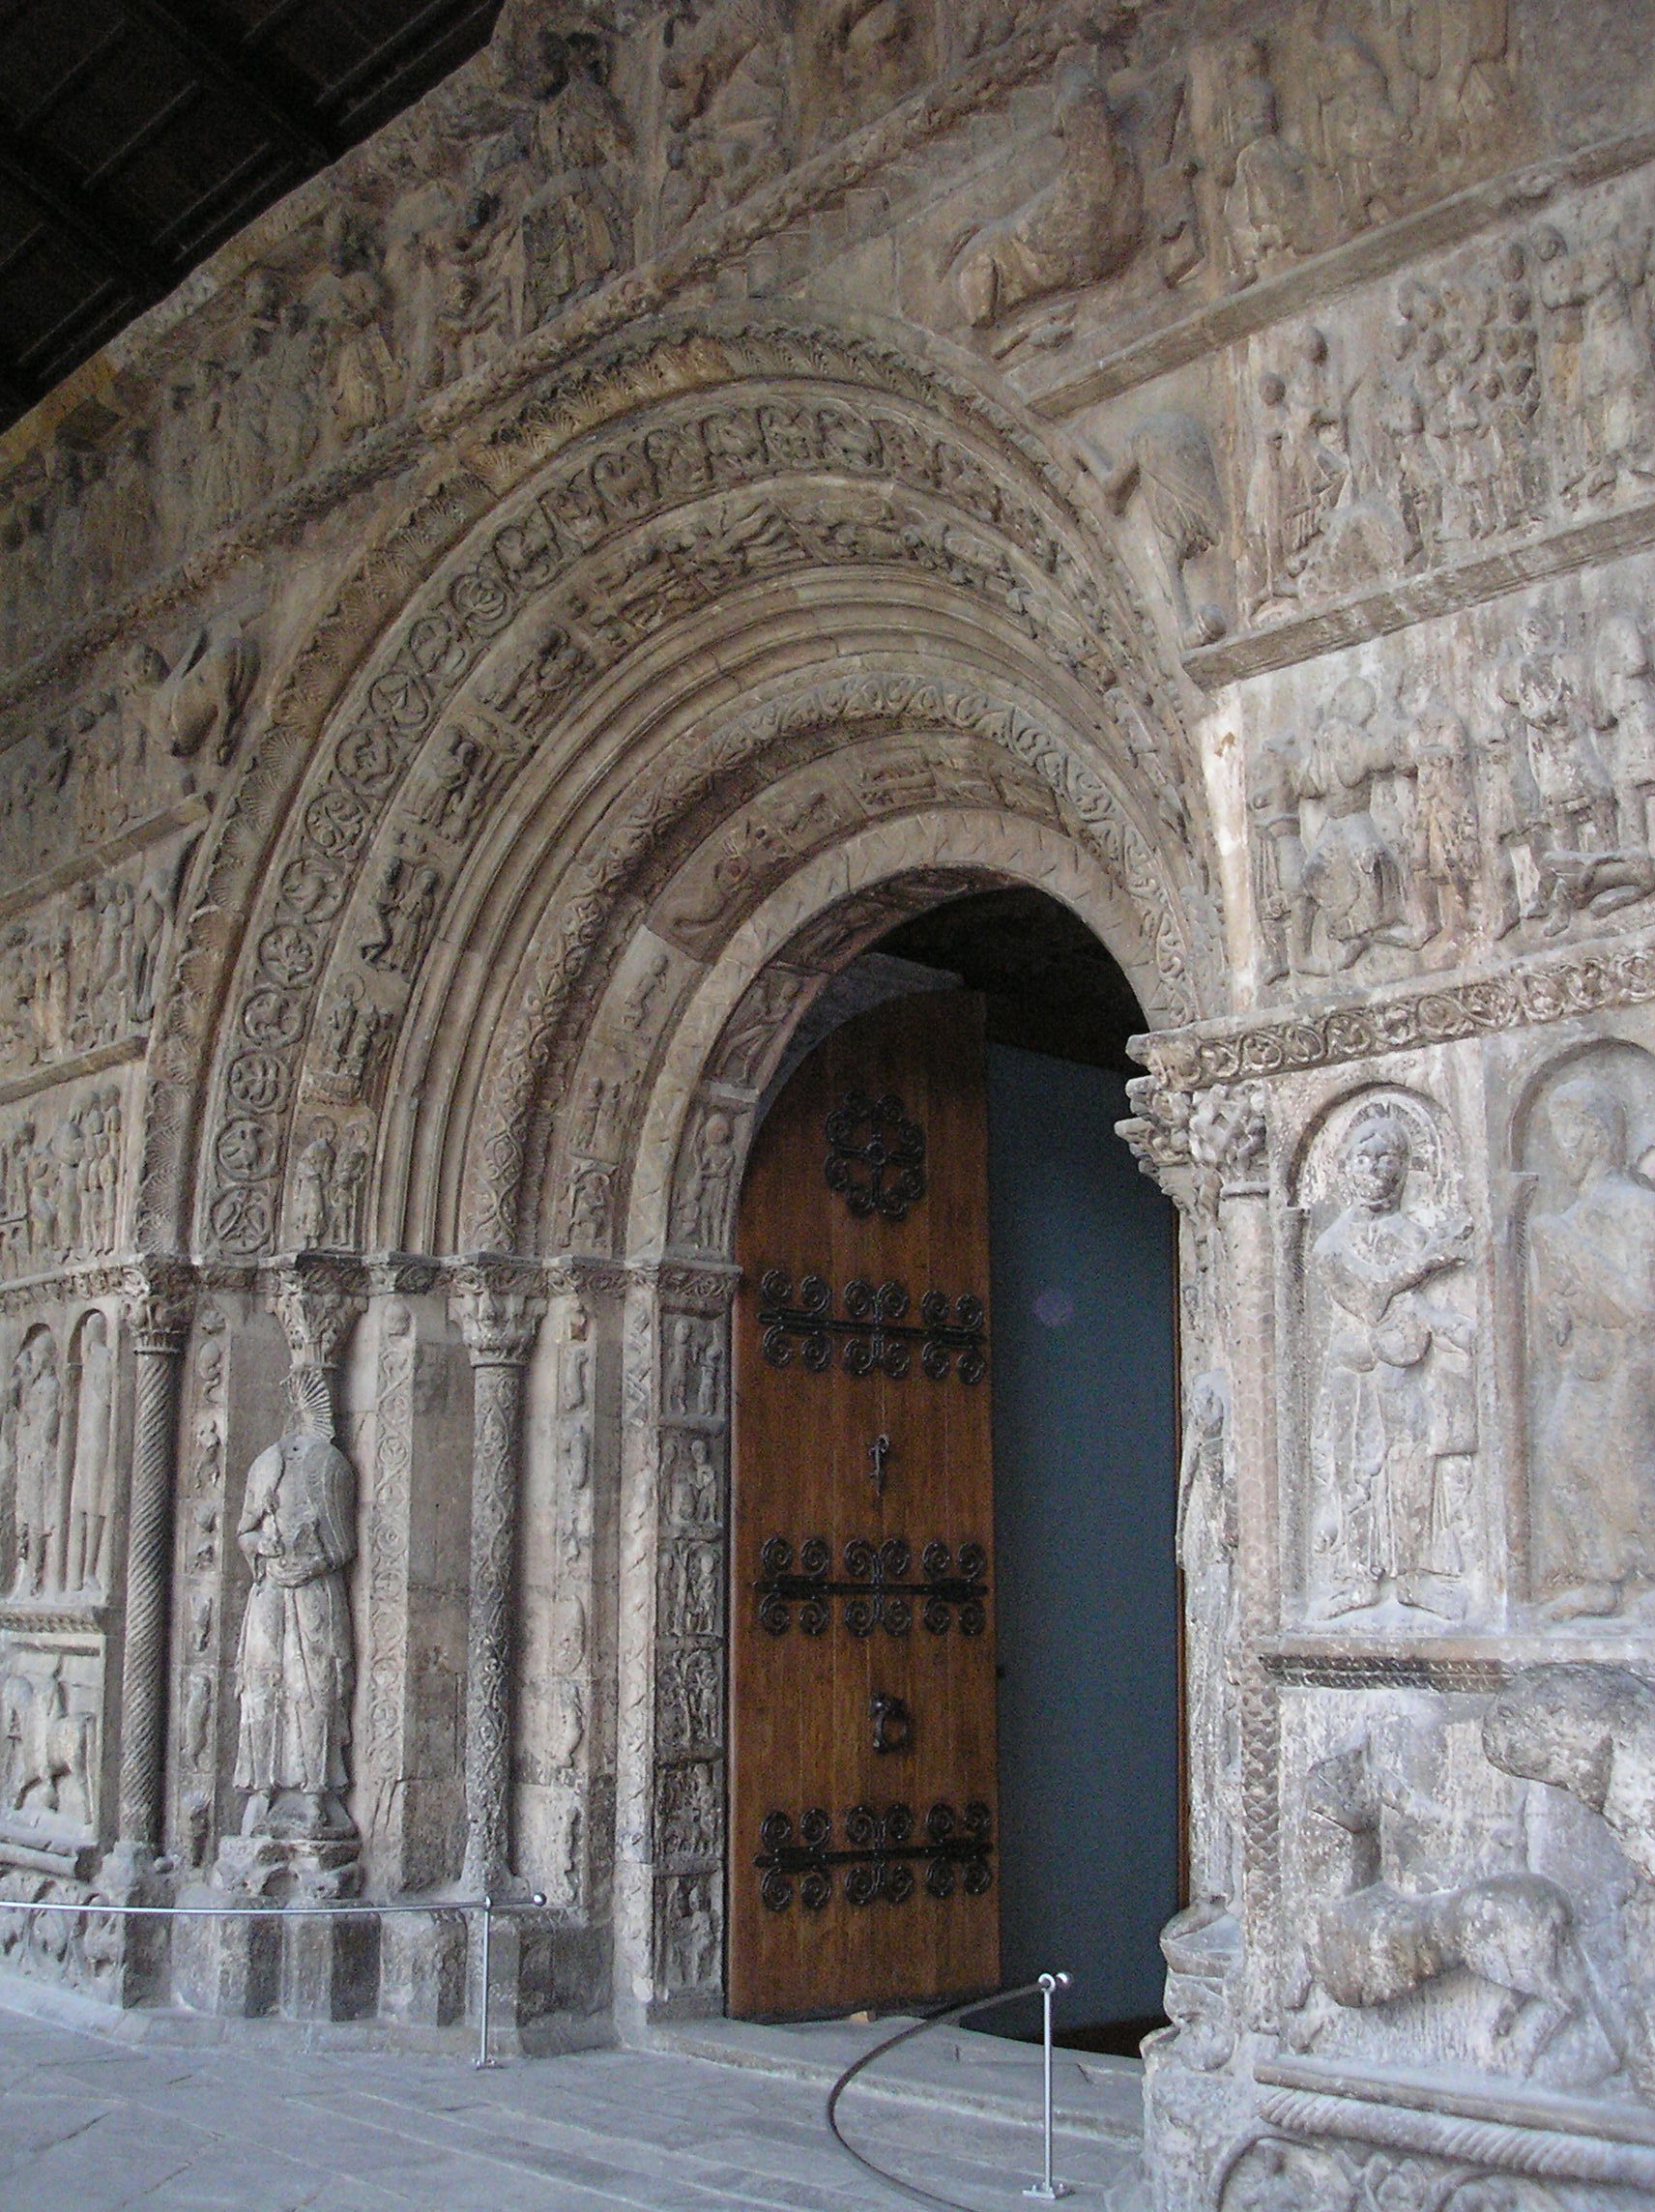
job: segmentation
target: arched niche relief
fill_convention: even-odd
[[[537,1232],[579,1292],[553,1306],[579,1308],[580,1336],[557,1351],[562,1362],[582,1361],[589,1332],[610,1347],[620,1418],[614,1464],[619,1490],[615,1896],[622,1987],[645,2012],[706,2011],[722,2005],[724,1816],[724,1614],[728,1494],[733,1215],[763,1090],[815,998],[846,965],[901,920],[972,888],[1031,883],[1079,913],[1123,964],[1152,1013],[1160,1012],[1154,966],[1118,886],[1093,858],[1050,825],[967,808],[877,825],[802,862],[693,961],[650,920],[637,926],[595,1015],[567,1091],[572,1133],[554,1133]],[[609,1093],[585,1079],[614,1065],[614,1038],[641,995],[662,1008],[604,1187],[604,1218],[590,1224],[581,1212],[587,1129]],[[557,1463],[587,1463],[591,1394],[584,1380],[561,1390]],[[573,1556],[552,1604],[591,1615],[599,1593]],[[554,1704],[577,1695],[575,1683],[555,1690]],[[706,880],[689,864],[680,882]]]
[[[1581,1043],[1546,1062],[1527,1085],[1511,1119],[1509,1154],[1515,1175],[1512,1293],[1519,1310],[1523,1491],[1526,1594],[1542,1622],[1586,1628],[1623,1621],[1655,1586],[1655,1056],[1636,1042],[1611,1036]]]
[[[821,678],[922,663],[952,671],[951,727],[968,693],[1001,706],[1018,697],[1047,754],[1029,763],[1061,808],[1091,824],[1157,918],[1163,966],[1183,965],[1189,1015],[1220,1003],[1200,775],[1159,650],[1072,469],[950,370],[845,333],[751,325],[740,332],[635,334],[556,391],[534,395],[373,549],[277,684],[203,867],[158,1050],[168,1068],[200,1070],[198,1091],[150,1126],[140,1185],[139,1237],[247,1258],[305,1242],[422,1245],[444,1215],[465,1242],[454,1173],[479,1068],[448,1064],[456,1003],[483,1015],[509,982],[551,895],[595,936],[695,795],[662,789],[662,763],[689,750],[710,786],[742,764],[732,710],[814,661]],[[776,728],[747,738],[744,773],[769,739],[798,736],[779,705]],[[416,1094],[439,1102],[415,1134],[407,1125]]]
[[[67,1370],[66,1408],[73,1422],[64,1454],[69,1489],[64,1539],[62,1589],[106,1595],[114,1569],[114,1479],[115,1355],[112,1324],[103,1311],[94,1308],[83,1316],[73,1331]]]
[[[0,1423],[0,1514],[10,1537],[0,1570],[4,1570],[6,1590],[15,1598],[31,1599],[59,1593],[68,1519],[65,1444],[73,1436],[73,1419],[66,1422],[62,1367],[53,1331],[43,1324],[27,1330],[13,1362]]]
[[[1364,1086],[1322,1108],[1300,1141],[1289,1174],[1286,1255],[1296,1356],[1285,1363],[1298,1586],[1296,1613],[1304,1625],[1340,1634],[1445,1634],[1481,1617],[1489,1602],[1485,1534],[1489,1506],[1480,1487],[1481,1238],[1474,1223],[1464,1162],[1448,1112],[1424,1091],[1389,1084]]]

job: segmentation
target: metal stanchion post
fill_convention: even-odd
[[[489,2053],[489,2023],[490,2019],[492,1898],[485,1894],[481,1902],[482,1925],[479,1969],[479,2052],[473,2066],[479,2070],[490,2068],[496,2063]]]
[[[1054,2201],[1073,2193],[1068,2185],[1053,2178],[1053,1999],[1055,1991],[1070,1987],[1071,1977],[1065,1972],[1040,1974],[1038,1981],[1043,2008],[1043,2178],[1023,2192],[1026,2197],[1045,2202]]]

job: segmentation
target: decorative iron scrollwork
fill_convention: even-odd
[[[830,1579],[831,1552],[825,1538],[814,1537],[800,1545],[796,1562],[791,1541],[776,1533],[762,1544],[755,1586],[761,1625],[770,1636],[783,1637],[793,1625],[795,1605],[800,1633],[819,1637],[829,1625],[831,1599],[843,1600],[843,1623],[851,1635],[864,1639],[880,1626],[892,1637],[908,1635],[917,1607],[922,1626],[932,1635],[946,1634],[957,1617],[960,1634],[971,1638],[982,1634],[987,1624],[987,1555],[982,1545],[969,1540],[959,1546],[957,1562],[948,1545],[934,1539],[920,1553],[920,1581],[909,1580],[914,1556],[906,1539],[894,1535],[878,1544],[860,1536],[846,1543],[842,1557],[844,1579]]]
[[[791,1816],[775,1810],[766,1815],[760,1824],[760,1850],[753,1862],[760,1875],[760,1900],[771,1911],[785,1911],[793,1901],[797,1879],[799,1903],[808,1911],[822,1910],[832,1899],[833,1870],[843,1868],[842,1891],[847,1903],[861,1908],[881,1898],[895,1906],[908,1901],[916,1886],[915,1867],[922,1862],[925,1892],[939,1901],[950,1898],[958,1887],[973,1898],[985,1894],[992,1885],[992,1815],[986,1803],[973,1799],[960,1814],[943,1800],[930,1806],[916,1839],[913,1808],[898,1800],[880,1813],[865,1803],[854,1807],[844,1816],[842,1847],[833,1846],[831,1819],[823,1808],[808,1809],[799,1819],[797,1842]]]
[[[831,1287],[820,1274],[805,1274],[797,1287],[786,1270],[771,1268],[761,1277],[759,1321],[762,1355],[772,1368],[787,1369],[797,1357],[806,1372],[822,1374],[833,1365],[835,1340],[839,1345],[839,1363],[845,1373],[858,1377],[881,1373],[895,1381],[910,1375],[916,1350],[921,1372],[938,1382],[954,1374],[966,1384],[977,1383],[988,1371],[984,1307],[981,1298],[969,1292],[952,1298],[938,1289],[927,1290],[919,1301],[917,1323],[909,1319],[913,1304],[906,1285],[894,1278],[877,1286],[859,1276],[845,1286],[836,1314]]]
[[[902,1099],[892,1092],[872,1100],[860,1091],[852,1091],[827,1117],[825,1125],[828,1148],[825,1173],[828,1188],[842,1194],[852,1214],[863,1219],[875,1215],[900,1222],[925,1194],[925,1137],[919,1122],[907,1116]]]

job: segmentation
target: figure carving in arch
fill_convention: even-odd
[[[1472,1359],[1477,1324],[1466,1275],[1475,1239],[1437,1108],[1415,1093],[1385,1088],[1364,1091],[1327,1115],[1306,1150],[1299,1187],[1306,1397],[1303,1435],[1306,1595],[1311,1618],[1426,1628],[1462,1617],[1466,1605],[1465,1542],[1470,1527],[1470,1464],[1477,1442]]]
[[[50,1330],[43,1325],[28,1332],[14,1363],[0,1436],[0,1491],[10,1501],[11,1541],[9,1588],[17,1597],[34,1597],[55,1586],[54,1573],[61,1575],[65,1514],[62,1456],[63,1425],[62,1388],[56,1346]]]
[[[1553,1063],[1531,1092],[1520,1121],[1517,1155],[1527,1185],[1526,1366],[1531,1581],[1533,1591],[1552,1619],[1618,1615],[1655,1583],[1655,1059],[1637,1045],[1607,1040]]]
[[[201,1068],[199,1111],[150,1121],[137,1192],[139,1238],[182,1237],[247,1257],[276,1242],[305,1104],[373,1103],[415,984],[375,901],[413,899],[422,992],[471,917],[455,911],[454,851],[428,810],[460,685],[475,691],[468,733],[486,727],[516,762],[551,757],[560,724],[570,742],[598,677],[616,677],[603,741],[621,753],[637,742],[637,706],[658,714],[665,673],[706,671],[707,655],[673,655],[673,632],[693,623],[711,641],[740,627],[700,522],[671,511],[709,498],[731,519],[744,504],[766,528],[731,553],[743,580],[762,584],[784,566],[831,575],[888,628],[893,565],[949,665],[962,665],[960,625],[997,626],[1042,688],[1077,683],[1099,702],[1078,750],[1102,752],[1143,828],[1116,817],[1107,775],[1061,758],[1063,709],[1048,713],[1055,761],[1037,765],[1102,842],[1113,838],[1170,937],[1189,934],[1185,896],[1203,864],[1178,845],[1192,762],[1164,655],[1100,531],[1049,453],[965,377],[823,321],[747,309],[666,325],[599,350],[562,412],[538,390],[501,432],[488,494],[465,471],[437,485],[376,544],[278,683],[234,814],[236,840],[203,848],[198,899],[178,948],[203,991],[168,1001],[157,1048]],[[213,906],[257,910],[234,953],[202,935]],[[331,1064],[299,1081],[305,1037],[327,1034]],[[226,1018],[207,1023],[230,958],[240,964]],[[258,1147],[218,1150],[233,1121],[258,1123]],[[894,480],[912,528],[880,523]],[[809,618],[841,655],[847,620]],[[400,853],[411,870],[385,891],[387,862]],[[257,1101],[242,1103],[231,1068],[241,1062]],[[855,587],[851,571],[878,566],[879,584]],[[592,888],[599,905],[614,897],[612,873]],[[498,812],[504,777],[483,803]]]
[[[108,1321],[96,1308],[83,1317],[73,1341],[69,1369],[73,1405],[73,1443],[65,1458],[69,1478],[69,1507],[63,1584],[66,1590],[108,1589],[112,1563],[112,1430],[115,1368]]]

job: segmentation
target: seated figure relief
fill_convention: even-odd
[[[1079,64],[1068,72],[1057,91],[1054,129],[1064,150],[1057,177],[1006,216],[971,233],[956,250],[953,277],[966,320],[978,327],[991,325],[1031,301],[1102,281],[1124,268],[1138,250],[1144,232],[1144,186],[1138,162],[1113,116],[1103,73],[1095,64]]]

